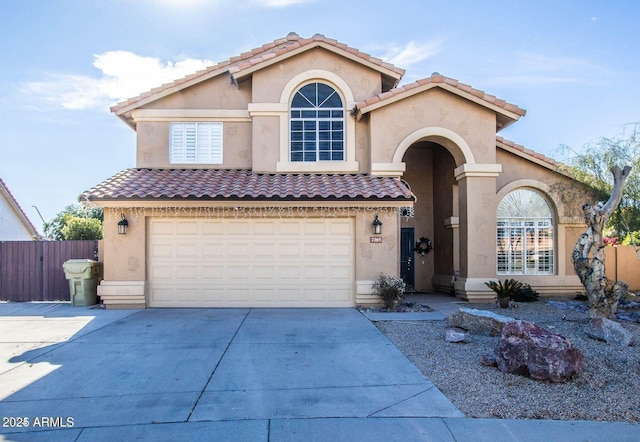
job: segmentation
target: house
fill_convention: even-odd
[[[578,198],[567,197],[576,187],[555,161],[496,135],[526,114],[522,108],[439,74],[399,87],[404,70],[320,34],[304,39],[295,33],[114,106],[111,111],[137,132],[137,164],[83,193],[82,200],[105,207],[104,278],[97,290],[107,307],[347,307],[378,302],[371,285],[380,273],[400,276],[416,291],[452,291],[469,302],[493,299],[494,294],[483,284],[491,278],[513,277],[530,284],[543,294],[572,294],[581,287],[571,265],[570,254],[577,237],[584,230]]]
[[[0,241],[28,241],[40,239],[40,236],[34,226],[24,212],[8,188],[4,181],[0,177]]]

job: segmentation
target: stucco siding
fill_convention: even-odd
[[[246,81],[241,83],[240,87],[231,83],[229,75],[225,73],[182,90],[140,107],[143,109],[246,109],[251,99],[251,81]]]
[[[472,149],[476,163],[495,163],[495,113],[474,103],[468,101],[448,92],[437,89],[431,89],[371,112],[371,152],[372,162],[391,163],[395,152],[403,139],[420,130],[431,127],[443,128],[454,133],[463,138]],[[429,139],[448,148],[452,147],[449,139]]]
[[[293,78],[302,73],[312,70],[321,70],[334,73],[349,85],[355,101],[360,101],[380,93],[382,85],[380,73],[324,49],[316,48],[296,57],[290,58],[253,74],[252,103],[275,103],[279,102],[284,88]],[[326,80],[321,77],[316,80]]]
[[[251,168],[252,136],[252,126],[250,122],[223,122],[223,164],[182,164],[170,162],[170,122],[166,121],[155,122],[151,121],[138,122],[137,129],[137,147],[136,168],[202,168],[247,169]]]

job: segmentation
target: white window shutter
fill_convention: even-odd
[[[207,122],[205,123],[172,123],[170,131],[170,162],[177,164],[222,164],[223,144],[223,123],[219,122]]]

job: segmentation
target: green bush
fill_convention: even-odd
[[[498,295],[498,299],[508,299],[512,298],[516,291],[522,287],[522,283],[514,279],[505,279],[504,283],[501,281],[493,281],[485,282],[485,286],[486,285]]]
[[[529,284],[524,284],[514,292],[511,296],[511,300],[518,302],[536,302],[539,297],[539,293],[532,288]]]
[[[636,231],[628,233],[622,242],[623,245],[631,245],[635,244],[636,246],[640,246],[640,231]]]
[[[405,282],[400,278],[393,277],[388,275],[380,274],[378,278],[373,285],[373,292],[381,297],[385,308],[389,309],[393,309],[402,296],[406,287]]]
[[[66,222],[66,225],[61,230],[64,240],[98,240],[103,239],[103,223],[99,219],[91,218],[70,217]]]

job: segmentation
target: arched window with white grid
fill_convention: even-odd
[[[344,136],[345,111],[342,100],[335,89],[324,83],[315,82],[306,85],[297,90],[293,97],[290,112],[290,162],[345,161]]]
[[[507,194],[498,205],[497,214],[497,275],[554,275],[554,219],[551,207],[545,198],[538,192],[530,189],[517,189]]]

